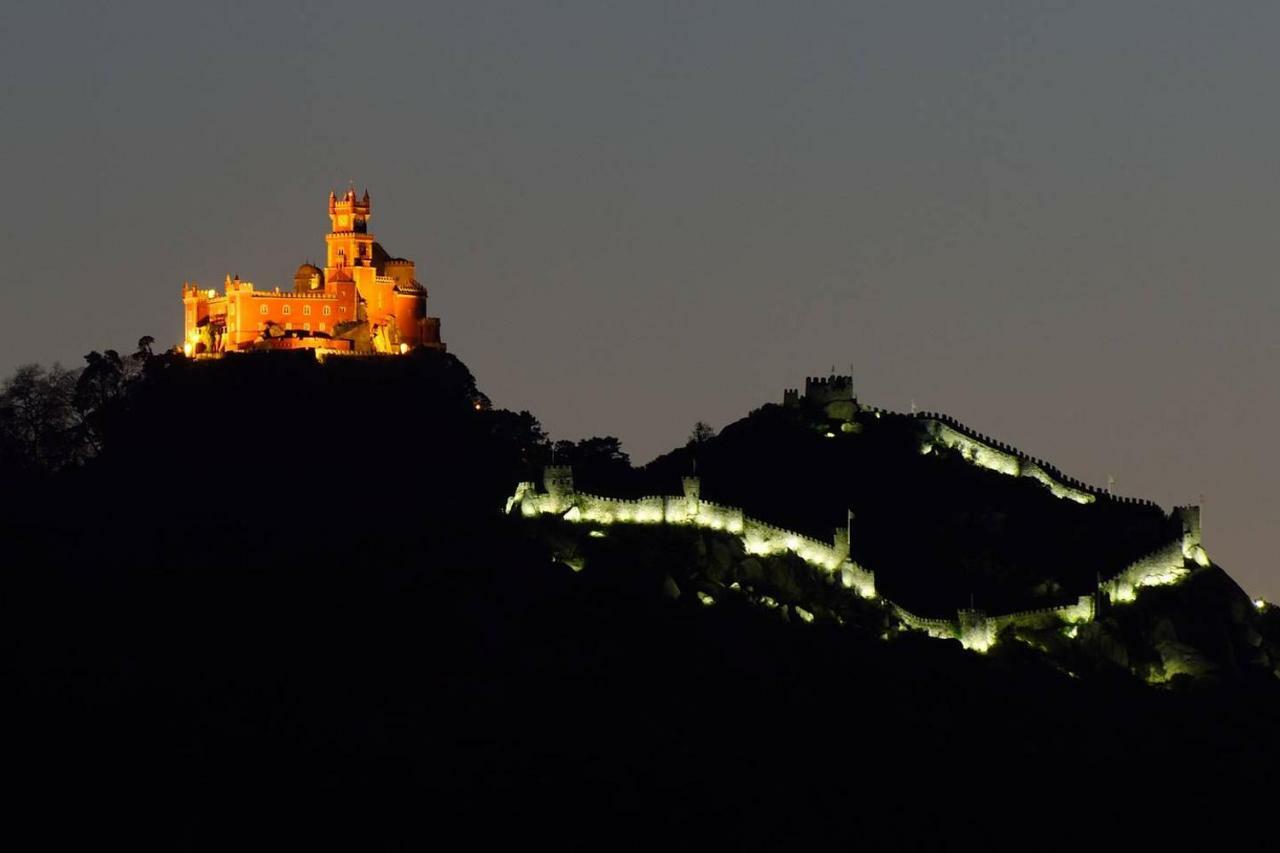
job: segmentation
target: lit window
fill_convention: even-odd
[[[322,307],[322,312],[324,316],[330,316],[331,312],[331,306],[327,305]]]
[[[268,313],[268,305],[264,303],[260,305],[260,314],[264,315]]]
[[[309,321],[303,323],[303,329],[306,331],[310,331],[311,326]]]
[[[292,330],[292,323],[290,322],[286,322],[285,325],[285,329],[288,330]]]
[[[318,326],[319,331],[325,331],[326,327],[325,321],[321,321]]]
[[[340,306],[340,311],[341,313],[345,313],[346,310],[346,306]]]
[[[303,316],[310,316],[312,312],[311,311],[311,305],[303,305]]]
[[[282,308],[282,315],[291,315],[291,306],[286,304]]]

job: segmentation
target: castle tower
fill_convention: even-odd
[[[373,265],[374,237],[368,231],[368,223],[371,213],[371,204],[367,189],[362,198],[357,199],[354,189],[349,189],[343,197],[339,198],[331,191],[329,198],[329,216],[331,220],[331,232],[326,237],[326,270],[356,267],[368,267]]]
[[[687,476],[682,478],[682,489],[685,502],[685,508],[686,516],[691,519],[696,517],[700,510],[700,478],[696,476]]]
[[[957,614],[957,619],[959,630],[959,638],[964,648],[981,652],[985,652],[996,642],[995,629],[995,624],[987,617],[986,612],[972,608],[959,610]]]
[[[572,466],[545,466],[543,475],[544,491],[553,498],[558,506],[567,506],[572,503],[576,493],[574,485]]]
[[[850,532],[849,527],[834,528],[833,539],[833,549],[840,557],[842,561],[850,560],[851,552]]]
[[[1201,507],[1196,505],[1174,508],[1174,515],[1180,520],[1182,528],[1182,547],[1184,558],[1194,560],[1199,566],[1208,566],[1211,562],[1202,544],[1201,515]]]

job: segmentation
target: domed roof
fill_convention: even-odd
[[[317,267],[309,263],[303,263],[298,269],[294,277],[294,290],[300,292],[321,289],[323,285],[324,276],[322,271]]]

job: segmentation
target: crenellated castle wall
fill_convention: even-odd
[[[965,459],[978,466],[1014,477],[1028,477],[1045,485],[1055,496],[1086,504],[1094,502],[1097,498],[1089,488],[1068,479],[1042,461],[1028,456],[1007,444],[971,431],[952,418],[932,413],[926,413],[920,416],[927,438],[926,444],[922,448],[923,452],[928,452],[937,445],[958,451]]]
[[[508,514],[518,509],[523,517],[555,514],[567,521],[608,525],[618,523],[684,525],[727,532],[740,537],[747,553],[762,555],[793,553],[810,565],[838,579],[843,586],[868,599],[877,598],[874,573],[851,559],[849,531],[838,528],[829,543],[746,516],[742,509],[702,500],[699,478],[685,477],[682,495],[616,499],[579,492],[574,488],[572,470],[567,466],[550,466],[544,470],[544,490],[539,492],[532,482],[521,482],[505,506]],[[1017,627],[1040,630],[1092,621],[1097,617],[1095,595],[1081,595],[1074,603],[991,616],[977,609],[959,609],[954,619],[919,616],[886,598],[885,604],[904,626],[937,638],[958,639],[967,650],[986,651],[1006,628]],[[1206,567],[1210,563],[1200,542],[1200,515],[1198,507],[1177,507],[1173,513],[1181,519],[1182,536],[1130,564],[1118,574],[1099,583],[1099,591],[1115,604],[1134,600],[1140,587],[1176,584],[1191,573],[1190,561]],[[997,444],[988,451],[1004,453],[1017,460],[1020,474],[1026,461],[1043,471],[1040,461],[1018,458]]]
[[[518,509],[524,518],[553,513],[569,521],[606,525],[624,523],[685,525],[726,532],[740,537],[747,552],[758,556],[791,552],[815,567],[837,577],[843,585],[866,597],[875,597],[874,574],[851,560],[848,530],[836,530],[831,541],[826,542],[746,516],[743,510],[702,499],[699,478],[683,477],[683,494],[676,496],[652,496],[633,499],[618,499],[578,492],[574,487],[571,467],[551,466],[544,470],[544,491],[538,492],[533,483],[521,482],[505,507],[508,514]]]
[[[1033,457],[1008,444],[973,430],[950,416],[933,411],[910,415],[922,423],[927,439],[921,450],[926,453],[939,446],[956,450],[967,460],[976,465],[1011,476],[1031,478],[1044,485],[1057,497],[1088,504],[1100,499],[1127,505],[1158,507],[1152,500],[1116,496],[1105,490],[1066,475],[1056,467],[1042,459]],[[883,410],[871,410],[881,414],[888,414]]]
[[[989,617],[994,636],[1006,628],[1014,626],[1035,629],[1051,628],[1063,624],[1075,624],[1093,621],[1095,617],[1095,599],[1093,595],[1081,595],[1074,604],[1016,612]]]

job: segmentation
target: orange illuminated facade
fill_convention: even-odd
[[[341,199],[330,192],[328,207],[332,230],[326,236],[326,260],[324,269],[305,263],[295,272],[292,290],[260,290],[237,276],[226,276],[222,295],[189,282],[183,285],[184,323],[184,351],[190,355],[209,355],[257,349],[312,349],[325,352],[376,353],[402,353],[420,347],[444,350],[438,318],[427,316],[427,291],[415,278],[415,262],[389,256],[367,228],[372,209],[368,191],[359,199],[352,188]]]

